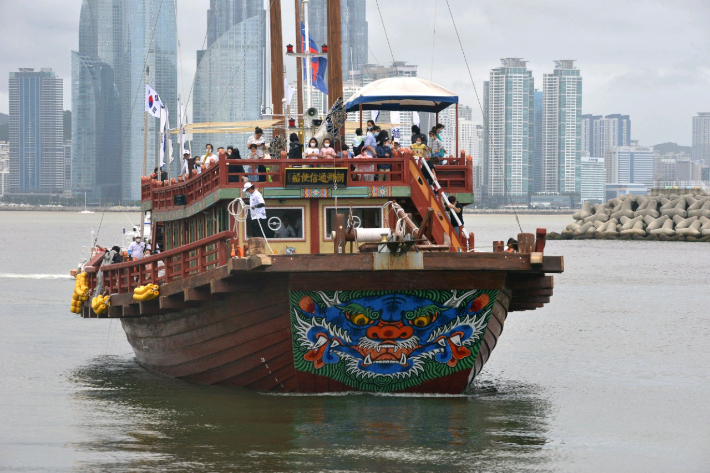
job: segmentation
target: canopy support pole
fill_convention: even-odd
[[[363,124],[363,108],[361,103],[359,106],[359,128],[363,129],[362,128]]]

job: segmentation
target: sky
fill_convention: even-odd
[[[583,113],[604,114],[620,113],[631,115],[633,138],[648,146],[669,141],[691,145],[691,118],[698,112],[710,110],[710,2],[699,0],[585,0],[449,0],[475,86],[479,94],[491,68],[497,67],[503,57],[518,57],[526,59],[535,79],[536,88],[542,89],[542,74],[552,72],[556,59],[575,59],[583,79]],[[418,65],[418,76],[436,81],[458,94],[461,103],[479,109],[474,87],[453,27],[446,0],[378,0],[367,0],[371,63],[388,64],[393,58]],[[52,67],[64,81],[64,107],[71,110],[71,51],[78,47],[78,28],[81,0],[34,0],[30,1],[0,0],[0,113],[8,113],[8,73],[22,67]],[[177,16],[182,65],[179,69],[179,90],[189,89],[195,70],[195,51],[203,45],[209,0],[177,0]],[[293,1],[283,0],[282,5],[284,24],[284,44],[295,42]],[[285,63],[290,77],[295,78],[293,59],[286,58]],[[482,121],[478,109],[473,119]]]

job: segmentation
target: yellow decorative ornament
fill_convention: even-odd
[[[134,289],[133,299],[140,301],[147,301],[155,298],[159,296],[159,286],[155,284],[146,284],[148,285],[141,286]]]

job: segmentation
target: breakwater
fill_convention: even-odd
[[[705,242],[710,241],[710,195],[688,195],[646,196],[625,195],[602,204],[591,205],[587,202],[573,216],[574,220],[560,233],[552,232],[548,235],[548,239],[620,239]]]

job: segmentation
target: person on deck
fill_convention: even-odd
[[[389,145],[389,137],[387,131],[380,131],[377,136],[376,157],[382,159],[387,159],[391,158],[391,148]],[[376,180],[381,181],[387,180],[387,174],[391,169],[391,164],[377,164],[377,171],[384,171],[384,173],[379,174],[376,176]]]
[[[463,207],[457,200],[455,196],[449,195],[447,205],[449,209],[449,214],[450,220],[456,234],[460,237],[460,229],[459,220],[463,225]]]
[[[244,170],[247,174],[246,179],[252,182],[259,182],[258,165],[248,165],[244,166]],[[259,159],[258,154],[258,145],[254,143],[249,145],[249,149],[250,153],[247,158],[249,160],[255,160]]]
[[[263,136],[263,131],[260,127],[256,127],[254,135],[248,138],[247,145],[250,149],[252,144],[257,144],[257,153],[258,159],[263,159],[265,152],[265,139]]]
[[[142,241],[140,235],[137,235],[132,243],[128,247],[127,251],[129,258],[136,260],[143,258],[146,246]]]
[[[416,141],[416,137],[421,137],[423,145],[428,145],[426,135],[422,134],[418,125],[412,125],[411,131],[412,130],[411,142],[413,145]]]
[[[368,126],[368,130],[365,137],[363,147],[362,149],[364,153],[373,158],[376,156],[376,148],[377,144],[373,129],[372,131]]]
[[[243,165],[239,164],[231,164],[227,166],[228,172],[228,182],[239,182],[241,175],[241,180],[246,180],[246,177],[244,176],[245,170]],[[227,151],[227,159],[232,160],[242,160],[239,149],[233,146],[228,146]]]
[[[352,142],[352,151],[355,156],[359,155],[364,145],[363,131],[362,128],[357,128],[355,131],[355,137]]]
[[[413,136],[414,139],[411,147],[413,155],[419,165],[419,163],[424,157],[427,150],[427,146],[424,142],[423,138],[420,134],[416,134],[418,135]]]
[[[318,159],[320,152],[318,148],[318,140],[315,138],[310,138],[308,146],[304,152],[304,159]]]
[[[441,160],[445,156],[445,152],[442,141],[441,141],[436,132],[436,129],[432,129],[429,133],[429,138],[431,145],[430,150],[431,156],[435,156]],[[441,164],[447,164],[447,161],[441,161]]]
[[[213,152],[213,145],[209,143],[205,145],[206,149],[205,155],[200,158],[199,163],[198,174],[207,169],[208,167],[217,163],[217,156]]]
[[[290,138],[289,136],[290,145],[288,153],[288,159],[303,159],[303,145],[299,141],[298,135],[295,133],[291,133]]]
[[[246,182],[244,185],[244,190],[249,196],[249,207],[252,229],[252,237],[260,237],[265,238],[263,231],[263,227],[267,224],[266,219],[265,202],[262,195],[251,182]]]
[[[505,251],[508,253],[514,253],[518,251],[518,242],[514,238],[510,238],[507,242],[507,247]]]
[[[224,147],[219,147],[218,150],[218,161],[224,161],[229,158]]]
[[[323,142],[323,147],[320,152],[320,157],[322,158],[333,159],[337,158],[337,155],[335,151],[331,146],[331,142],[330,139],[326,138]]]
[[[275,237],[284,239],[291,238],[296,238],[296,232],[293,226],[291,219],[288,215],[284,215],[281,220],[282,220],[281,226],[275,233]]]

